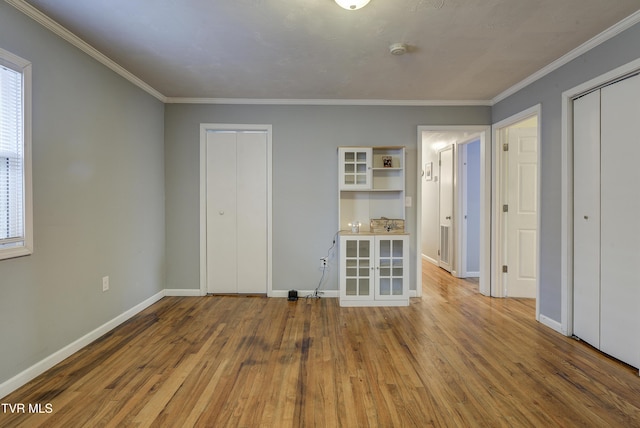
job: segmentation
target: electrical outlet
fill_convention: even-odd
[[[320,259],[320,266],[321,268],[325,268],[328,267],[328,262],[326,257],[324,257]]]
[[[109,290],[109,278],[108,276],[104,276],[102,279],[102,291],[105,292]]]

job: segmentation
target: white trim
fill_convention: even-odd
[[[480,171],[482,183],[480,193],[480,261],[479,292],[486,296],[490,296],[492,287],[490,271],[491,263],[491,243],[493,238],[491,231],[491,175],[492,165],[491,161],[492,157],[491,130],[491,126],[486,126],[485,131],[481,133],[480,162]]]
[[[164,103],[199,104],[298,105],[341,105],[382,106],[492,106],[561,67],[576,58],[640,22],[640,11],[635,12],[553,62],[489,100],[423,100],[337,99],[263,99],[184,97],[167,97],[128,71],[58,23],[23,0],[4,0],[9,4],[82,51]]]
[[[23,175],[24,231],[24,238],[20,241],[22,245],[6,248],[0,250],[0,260],[30,255],[33,253],[34,244],[33,219],[33,197],[32,172],[32,63],[10,52],[0,48],[0,60],[4,63],[8,62],[14,66],[19,68],[18,72],[22,73],[22,79],[23,91],[22,95],[23,121],[22,125],[23,129]]]
[[[468,224],[465,218],[468,209],[467,204],[468,191],[467,180],[468,172],[467,151],[468,147],[464,144],[459,144],[459,150],[457,151],[456,168],[458,172],[456,180],[457,186],[460,190],[458,193],[458,205],[459,209],[456,214],[456,220],[460,226],[457,230],[461,233],[456,234],[458,242],[456,248],[459,255],[458,262],[459,272],[459,276],[463,278],[467,276],[467,257],[468,249],[466,236],[468,236]]]
[[[539,322],[544,325],[558,332],[558,333],[565,334],[562,329],[561,323],[558,322],[544,315],[540,314],[539,317]]]
[[[19,56],[1,48],[0,49],[0,58],[2,58],[17,66],[21,69],[31,65],[31,62],[24,59]]]
[[[537,230],[536,251],[538,262],[536,277],[536,319],[539,319],[540,291],[540,242],[541,218],[541,146],[541,104],[538,104],[498,122],[492,126],[492,132],[494,144],[493,171],[493,183],[492,192],[494,196],[494,201],[492,207],[492,224],[494,240],[491,250],[492,265],[491,270],[493,288],[492,297],[506,297],[501,268],[503,256],[503,242],[504,234],[502,230],[502,187],[503,183],[502,172],[502,152],[501,147],[504,142],[500,135],[500,131],[522,121],[535,116],[537,117],[537,142],[538,146],[537,155],[537,207],[538,207],[536,224]]]
[[[554,71],[587,52],[612,38],[640,22],[640,9],[584,43],[556,60],[498,95],[491,100],[491,105],[494,105]]]
[[[561,164],[561,266],[561,332],[569,336],[573,334],[573,274],[572,270],[573,260],[573,129],[572,125],[573,119],[573,99],[578,96],[636,71],[640,71],[640,59],[637,59],[581,84],[562,93],[562,105]]]
[[[206,184],[206,131],[213,130],[252,131],[265,131],[267,135],[267,254],[267,296],[271,297],[274,292],[272,286],[272,213],[272,125],[266,124],[234,124],[212,123],[200,123],[200,223],[200,289],[201,295],[207,295],[207,272],[206,267],[207,263],[206,228],[206,203],[207,199]]]
[[[430,263],[436,266],[438,266],[438,262],[437,260],[430,257],[426,255],[422,254],[421,257],[421,259]]]
[[[422,136],[423,132],[461,132],[478,133],[480,140],[480,172],[482,182],[480,192],[480,267],[482,274],[479,281],[479,292],[484,295],[490,295],[491,291],[490,259],[492,238],[491,231],[491,147],[490,139],[491,133],[491,125],[452,125],[448,126],[417,126],[417,175],[416,197],[417,201],[416,212],[416,252],[417,256],[416,271],[416,290],[419,298],[422,294],[422,262],[423,258],[438,266],[438,262],[422,254],[422,229],[421,225],[422,219],[422,177],[420,173],[422,169],[423,145]]]
[[[178,97],[167,97],[165,103],[193,104],[235,104],[258,105],[326,105],[333,106],[337,105],[354,106],[492,106],[491,101],[487,100],[394,100],[372,99],[260,99],[238,98],[200,98]]]
[[[139,78],[134,75],[115,62],[64,27],[34,7],[22,0],[4,0],[9,4],[55,34],[79,49],[88,55],[130,82],[142,89],[162,102],[166,102],[166,97]]]
[[[0,384],[0,398],[4,397],[27,383],[33,379],[91,343],[164,297],[165,293],[163,290],[150,297],[137,305],[90,332],[66,346],[33,365],[15,376]]]
[[[561,138],[561,332],[569,337],[573,332],[573,218],[573,126],[568,126],[569,121],[573,122],[573,96],[571,92],[563,92],[562,97]]]
[[[203,296],[203,295],[200,289],[164,289],[164,295],[170,297],[199,297]]]

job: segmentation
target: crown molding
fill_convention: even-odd
[[[166,97],[139,78],[134,75],[80,38],[70,31],[34,7],[22,0],[6,0],[4,1],[54,33],[121,76],[135,85],[142,89],[162,102],[166,102]]]
[[[201,98],[179,97],[167,97],[165,102],[175,104],[224,104],[257,105],[314,105],[319,106],[324,105],[341,106],[490,106],[492,101],[486,100],[393,100],[371,99],[259,99],[237,98]]]
[[[554,71],[587,52],[640,22],[640,10],[639,10],[615,24],[558,59],[501,93],[491,100],[491,105],[494,105]]]
[[[392,100],[370,99],[264,99],[228,98],[167,97],[142,80],[134,75],[61,25],[23,0],[4,0],[9,4],[54,33],[132,83],[164,103],[202,104],[305,105],[383,106],[492,106],[570,62],[576,58],[640,22],[640,10],[634,13],[528,77],[499,94],[491,100]]]

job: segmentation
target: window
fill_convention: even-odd
[[[0,259],[15,257],[31,254],[32,250],[31,181],[30,102],[31,67],[30,63],[0,48]]]

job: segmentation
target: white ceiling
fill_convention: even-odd
[[[490,100],[501,93],[640,9],[639,0],[372,0],[365,8],[355,11],[343,10],[330,0],[14,0],[13,4],[26,2],[57,22],[166,97],[275,99],[464,100]],[[409,44],[409,52],[401,57],[389,54],[389,44],[397,42]]]

